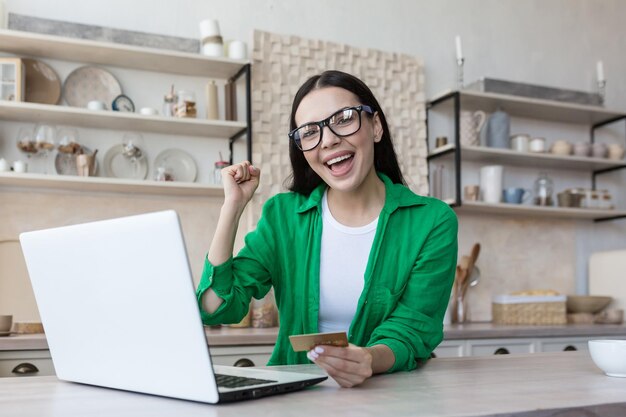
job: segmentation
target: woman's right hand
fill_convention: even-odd
[[[245,207],[252,197],[259,184],[260,176],[260,170],[252,165],[248,160],[240,163],[232,165],[221,170],[222,181],[225,195],[225,202],[236,205],[241,211]]]

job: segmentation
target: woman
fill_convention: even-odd
[[[291,111],[290,156],[293,173],[289,192],[276,195],[266,202],[256,230],[246,236],[244,248],[233,258],[233,245],[240,216],[258,186],[261,172],[246,161],[222,170],[225,198],[197,294],[204,324],[237,323],[247,314],[251,297],[262,298],[273,285],[280,316],[280,329],[270,365],[308,363],[307,358],[320,366],[343,387],[359,385],[373,374],[415,369],[420,362],[427,359],[443,337],[442,323],[455,271],[457,248],[457,220],[453,211],[439,200],[415,195],[404,184],[384,114],[369,88],[354,76],[337,71],[328,71],[307,80],[296,94]],[[317,346],[307,353],[293,351],[288,340],[288,335],[346,330],[350,343],[349,347]]]

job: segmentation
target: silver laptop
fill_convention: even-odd
[[[20,240],[58,379],[74,382],[209,403],[246,399],[297,390],[324,381],[327,376],[263,369],[227,367],[212,364],[195,294],[194,286],[178,217],[175,211],[159,212],[20,234]]]

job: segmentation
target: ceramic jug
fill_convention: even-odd
[[[460,111],[460,140],[462,145],[469,146],[479,146],[479,134],[483,127],[486,121],[486,113],[482,111]]]
[[[489,147],[507,149],[509,148],[510,126],[510,118],[508,114],[502,110],[498,110],[489,116],[481,132],[481,145]]]

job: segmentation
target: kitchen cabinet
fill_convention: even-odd
[[[457,340],[445,340],[434,350],[434,357],[453,357],[476,356],[485,356],[503,354],[525,354],[541,352],[582,351],[588,351],[587,341],[594,339],[626,339],[626,336],[612,335],[605,336],[550,337],[516,338],[473,339]]]
[[[265,366],[269,360],[274,347],[273,345],[256,345],[254,346],[225,346],[211,347],[210,350],[213,363],[218,365],[235,366]]]
[[[44,349],[40,350],[30,350],[0,351],[0,377],[44,376],[55,375],[53,363],[49,351]]]
[[[233,84],[243,78],[245,82],[246,98],[245,121],[233,121],[153,116],[110,111],[92,111],[81,108],[57,105],[4,101],[0,101],[0,120],[18,122],[44,123],[85,128],[143,132],[194,137],[198,140],[209,140],[228,141],[231,163],[233,158],[233,143],[245,136],[247,159],[251,160],[252,155],[251,104],[251,68],[249,62],[224,58],[212,58],[197,54],[63,37],[10,30],[0,30],[0,52],[31,57],[39,57],[90,64],[111,66],[165,75],[173,74],[191,77],[219,78]],[[163,182],[102,177],[87,177],[0,172],[0,185],[9,186],[130,193],[173,195],[223,195],[221,187],[204,183]]]
[[[445,163],[451,166],[450,181],[453,188],[444,200],[449,203],[459,212],[475,212],[499,214],[565,218],[600,221],[626,218],[626,209],[600,209],[549,207],[520,204],[490,204],[478,201],[465,201],[462,197],[462,162],[472,162],[530,168],[548,168],[552,170],[572,170],[590,173],[591,188],[595,190],[597,176],[610,172],[626,168],[626,161],[587,157],[563,156],[547,153],[524,153],[506,149],[460,145],[460,111],[464,110],[492,112],[501,108],[513,117],[527,118],[544,122],[554,122],[563,124],[584,124],[590,126],[591,132],[590,142],[594,143],[596,130],[619,121],[626,120],[626,113],[609,110],[601,107],[576,104],[467,90],[461,90],[444,94],[430,101],[427,106],[427,123],[428,127],[427,142],[429,153],[427,157],[430,169],[435,161]],[[434,137],[448,130],[453,125],[453,143],[434,149]]]

